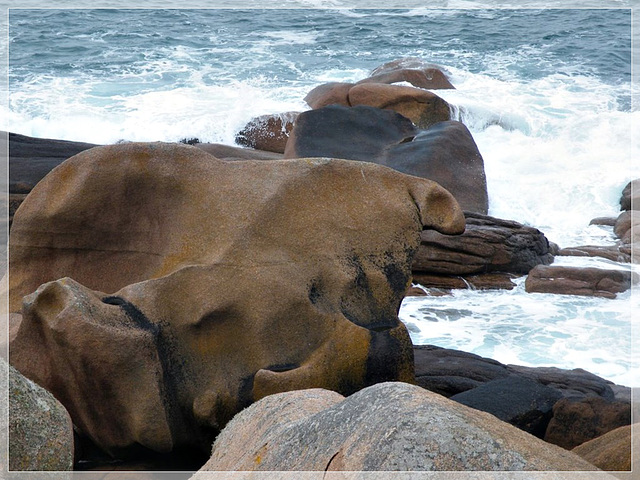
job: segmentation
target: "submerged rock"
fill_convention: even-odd
[[[593,466],[574,454],[538,439],[486,413],[475,410],[418,387],[403,383],[381,383],[365,389],[345,399],[339,399],[332,392],[318,391],[292,392],[270,396],[243,411],[230,423],[216,440],[211,458],[193,479],[206,478],[206,472],[220,470],[271,471],[405,471],[516,470],[594,470]],[[318,411],[318,403],[327,405]],[[287,420],[293,414],[294,420]]]

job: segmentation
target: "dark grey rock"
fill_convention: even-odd
[[[416,379],[417,384],[424,388],[448,397],[481,385],[489,381],[509,376],[509,371],[506,366],[497,361],[465,352],[428,345],[414,345],[414,359]]]
[[[486,214],[488,209],[488,198],[483,159],[471,134],[465,125],[456,121],[444,121],[436,123],[425,130],[420,130],[407,118],[391,110],[362,105],[350,107],[333,104],[325,107],[303,112],[298,115],[285,150],[285,158],[315,157],[330,157],[363,161],[381,164],[407,174],[435,181],[452,193],[463,210]]]
[[[50,171],[65,160],[80,152],[96,146],[95,144],[49,139],[35,138],[9,132],[9,193],[26,194]]]
[[[563,395],[556,389],[545,386],[533,380],[513,375],[485,383],[478,387],[452,396],[451,399],[473,408],[493,414],[500,419],[540,438],[544,437],[548,424],[552,417],[552,407]]]

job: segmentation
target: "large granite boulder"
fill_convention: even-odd
[[[8,384],[9,402],[9,469],[19,471],[68,471],[73,469],[74,451],[74,439],[72,423],[68,413],[59,401],[50,393],[22,375],[13,367],[9,365],[9,380]]]
[[[171,452],[181,447],[208,450],[214,435],[241,409],[266,395],[294,389],[320,387],[347,394],[383,380],[413,381],[413,357],[409,335],[396,315],[411,278],[410,265],[424,227],[458,235],[464,228],[464,216],[452,196],[437,184],[370,163],[314,158],[277,161],[221,161],[193,146],[154,143],[116,145],[91,149],[64,162],[37,185],[17,213],[11,236],[11,309],[22,309],[22,322],[11,343],[11,363],[61,399],[81,433],[115,456],[126,456],[136,445],[158,452]]]
[[[385,165],[404,173],[436,181],[450,191],[464,210],[486,214],[488,210],[488,198],[483,159],[469,131],[462,123],[454,121],[439,122],[426,130],[419,130],[405,117],[394,112],[367,106],[346,107],[337,105],[331,105],[326,107],[303,112],[297,117],[284,153],[286,158],[325,156],[365,161]]]
[[[241,471],[373,471],[540,470],[575,470],[592,471],[594,467],[573,453],[546,443],[501,421],[489,414],[475,410],[413,385],[391,382],[369,387],[345,399],[337,398],[334,393],[314,390],[293,392],[270,396],[253,405],[234,418],[216,440],[211,458],[193,479],[206,478],[206,471],[232,470]],[[330,404],[321,410],[317,408],[319,403]]]
[[[462,235],[448,238],[435,232],[424,231],[421,235],[421,243],[412,266],[414,273],[462,276],[485,273],[500,272],[524,275],[537,265],[548,265],[554,261],[554,249],[543,233],[536,229],[516,222],[473,213],[465,212],[466,228]]]

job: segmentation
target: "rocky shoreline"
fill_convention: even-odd
[[[449,118],[447,104],[430,90],[453,87],[442,70],[411,58],[382,65],[360,83],[319,85],[306,98],[312,110],[255,118],[238,135],[240,147],[185,141],[178,143],[123,143],[103,146],[9,134],[10,160],[9,206],[10,216],[10,468],[20,470],[141,470],[202,469],[194,479],[216,470],[630,470],[632,391],[582,370],[521,367],[434,346],[412,344],[396,313],[405,295],[440,295],[453,288],[513,288],[512,278],[527,275],[526,291],[614,298],[638,281],[631,271],[552,266],[558,255],[591,255],[629,263],[638,240],[637,179],[622,191],[620,217],[593,221],[612,226],[619,241],[609,247],[552,245],[540,230],[489,216],[483,159],[467,127]],[[45,424],[53,434],[35,435]]]

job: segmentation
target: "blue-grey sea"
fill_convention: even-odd
[[[437,92],[453,106],[453,114],[469,127],[484,158],[490,197],[490,214],[536,227],[561,247],[615,242],[610,227],[589,226],[590,218],[618,215],[620,191],[630,179],[640,177],[639,111],[632,98],[631,10],[627,8],[497,8],[449,8],[447,1],[439,8],[375,9],[345,8],[337,2],[306,2],[306,8],[248,9],[135,8],[10,9],[8,20],[9,105],[1,107],[10,131],[27,135],[106,144],[119,141],[177,141],[186,137],[232,145],[236,134],[253,116],[309,109],[303,99],[318,84],[334,81],[354,82],[366,77],[373,68],[400,57],[416,57],[442,66],[457,89]],[[525,293],[522,279],[513,291],[459,291],[450,296],[407,299],[399,315],[409,328],[414,341],[469,351],[507,363],[586,369],[622,385],[640,386],[640,362],[629,338],[639,303],[630,291],[613,300]],[[559,258],[555,262],[615,268],[630,268],[607,260]]]

